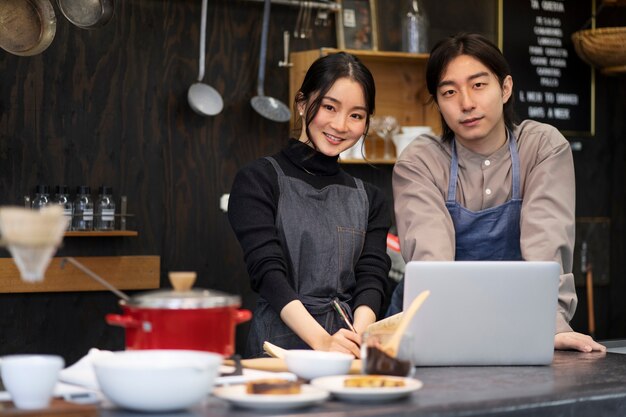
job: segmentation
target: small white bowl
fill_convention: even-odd
[[[137,350],[133,351],[114,352],[114,354],[95,359],[93,365],[100,388],[106,397],[120,407],[140,411],[168,411],[186,408],[200,401],[211,392],[223,357],[215,353],[185,350]]]
[[[396,148],[396,156],[400,156],[403,150],[414,140],[418,137],[423,134],[431,134],[433,133],[430,127],[426,126],[402,126],[402,133],[398,133],[393,135],[392,139],[394,144]]]
[[[287,350],[285,353],[285,359],[288,369],[299,377],[306,379],[313,379],[318,377],[336,375],[346,375],[349,371],[354,357],[348,354],[337,352],[332,352],[308,350]]]
[[[432,130],[430,126],[401,126],[401,132],[407,134],[413,134],[415,138],[422,134],[431,133],[432,135]]]

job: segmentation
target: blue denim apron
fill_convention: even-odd
[[[498,206],[474,212],[460,205],[456,200],[456,193],[458,173],[458,159],[455,140],[452,141],[452,155],[450,171],[450,179],[446,201],[446,205],[454,225],[456,246],[455,251],[455,260],[522,260],[520,242],[520,220],[522,201],[521,196],[520,165],[515,136],[509,130],[508,141],[512,166],[512,195],[510,200]],[[402,280],[394,291],[387,315],[392,315],[402,311],[404,280]]]
[[[275,159],[268,157],[277,174],[280,193],[278,203],[276,222],[280,240],[288,259],[288,275],[290,283],[307,310],[326,331],[331,334],[346,326],[332,307],[332,301],[336,298],[352,320],[352,312],[349,304],[356,285],[354,270],[363,248],[369,215],[369,201],[362,181],[354,177],[356,188],[343,185],[329,185],[319,190],[299,179],[286,176]],[[263,342],[267,341],[287,349],[311,349],[308,345],[287,326],[266,300],[260,297],[254,312],[247,344],[246,357],[263,357]]]

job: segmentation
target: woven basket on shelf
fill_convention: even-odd
[[[582,60],[595,67],[600,69],[602,73],[609,74],[613,74],[626,72],[626,27],[609,27],[605,28],[593,29],[579,31],[572,34],[572,40],[577,53]]]

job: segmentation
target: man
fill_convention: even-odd
[[[514,125],[513,100],[513,82],[508,64],[498,48],[485,38],[475,34],[461,34],[442,40],[434,47],[428,62],[426,77],[428,89],[441,114],[443,133],[441,138],[426,135],[417,140],[402,153],[394,168],[393,185],[396,218],[403,257],[408,260],[505,260],[556,261],[562,265],[556,321],[555,349],[574,349],[586,352],[606,349],[590,337],[573,331],[569,324],[577,304],[572,270],[575,218],[575,190],[573,162],[569,143],[554,127],[530,120]],[[401,282],[394,294],[390,308],[390,314],[401,310],[403,286]]]

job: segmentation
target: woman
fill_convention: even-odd
[[[380,191],[343,171],[338,162],[339,154],[354,145],[368,131],[370,115],[374,112],[375,86],[371,72],[355,57],[344,52],[319,58],[308,70],[294,103],[302,124],[298,139],[290,139],[285,148],[275,155],[252,162],[237,174],[230,195],[228,214],[231,225],[242,247],[253,289],[260,295],[254,314],[247,346],[246,357],[263,356],[263,342],[268,341],[284,348],[307,348],[347,352],[359,357],[360,336],[377,317],[382,304],[390,262],[386,252],[386,235],[390,225],[391,214]],[[350,331],[332,306],[335,299],[345,310],[357,333]]]
[[[555,349],[574,349],[586,352],[606,349],[590,337],[573,331],[569,324],[575,310],[577,302],[572,272],[575,214],[575,200],[574,167],[569,143],[553,126],[529,120],[514,125],[513,102],[513,81],[508,64],[498,48],[482,36],[474,34],[462,34],[442,40],[433,48],[427,66],[426,77],[428,89],[441,114],[443,137],[425,136],[408,147],[402,154],[394,168],[393,179],[394,202],[402,252],[405,260],[505,260],[556,261],[562,265],[556,323]],[[392,297],[391,314],[401,309],[401,284]]]

